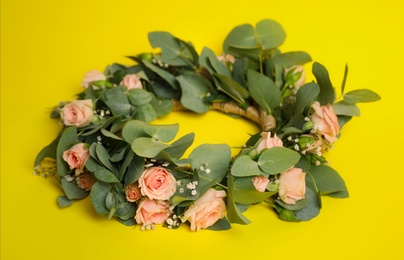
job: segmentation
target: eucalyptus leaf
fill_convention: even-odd
[[[157,154],[169,146],[168,144],[165,144],[158,141],[153,138],[147,137],[139,137],[134,140],[131,145],[132,150],[138,155],[142,157],[151,158],[155,157]]]
[[[245,104],[245,99],[249,98],[249,93],[246,88],[245,88],[238,83],[233,79],[230,77],[214,73],[213,75],[217,80],[219,85],[218,86],[218,90],[223,92],[236,101],[240,104]]]
[[[228,51],[229,49],[229,53],[231,53],[238,57],[242,58],[245,57],[251,59],[255,61],[259,61],[260,57],[261,51],[259,48],[255,47],[249,47],[233,46],[229,46]]]
[[[145,164],[145,159],[141,157],[134,154],[133,151],[129,151],[127,158],[126,158],[122,167],[122,172],[124,173],[126,172],[124,180],[125,182],[125,186],[127,186],[137,181],[140,177],[144,170]]]
[[[65,129],[61,135],[57,147],[56,152],[57,158],[56,156],[57,164],[57,174],[60,176],[65,176],[69,171],[70,170],[68,164],[64,161],[63,157],[63,153],[71,147],[76,142],[77,138],[77,128],[74,126],[70,126]]]
[[[258,165],[263,172],[270,174],[277,174],[285,171],[296,164],[300,160],[300,155],[296,152],[290,149],[282,147],[272,147],[263,151],[258,159]]]
[[[381,98],[378,94],[368,89],[357,89],[344,94],[344,103],[350,104],[354,104],[364,102],[372,102],[380,100]]]
[[[61,178],[61,184],[65,194],[67,198],[71,200],[76,199],[82,199],[88,196],[89,194],[89,192],[85,190],[78,187],[76,183],[77,182],[67,182],[65,178]]]
[[[169,33],[167,32],[157,31],[155,32],[150,32],[148,35],[149,41],[152,47],[156,48],[160,47],[162,51],[162,56],[167,58],[172,59],[178,56],[180,53],[181,46],[179,42]]]
[[[71,205],[72,205],[73,202],[74,201],[68,198],[66,197],[68,196],[58,196],[57,200],[58,206],[62,208],[67,207]]]
[[[346,65],[345,67],[343,80],[341,86],[341,94],[343,95],[345,90],[346,80],[347,82],[348,70],[348,66]]]
[[[34,166],[36,166],[40,164],[42,160],[46,157],[48,157],[56,159],[57,157],[57,148],[59,141],[61,135],[59,134],[50,144],[46,146],[40,151],[36,157],[34,162]]]
[[[113,186],[111,184],[98,181],[92,187],[90,194],[90,199],[97,213],[101,215],[108,214],[109,210],[106,206],[106,198],[108,194],[111,190]]]
[[[102,144],[98,143],[95,147],[95,151],[97,155],[98,160],[106,167],[111,171],[116,173],[117,172],[115,167],[112,164],[110,160],[110,157],[108,152]]]
[[[229,49],[230,46],[251,47],[256,47],[256,44],[255,31],[252,25],[248,24],[243,24],[233,28],[227,36],[223,44],[223,49],[225,53],[232,53]]]
[[[354,104],[350,104],[345,102],[346,101],[341,101],[332,105],[333,110],[336,115],[353,116],[360,116],[360,111],[358,107]]]
[[[273,20],[267,19],[259,21],[256,25],[256,35],[257,41],[261,46],[264,49],[274,49],[278,47],[283,44],[286,38],[286,34],[282,26],[277,22]]]
[[[179,83],[182,91],[181,100],[181,104],[192,111],[199,113],[206,113],[209,109],[209,104],[204,101],[209,92],[208,81],[200,76],[196,74],[192,75],[193,74],[185,74],[177,77]]]
[[[109,108],[114,116],[123,115],[129,115],[131,110],[131,105],[129,102],[128,97],[126,93],[126,87],[122,86],[118,86],[108,90],[105,95],[106,97],[105,103]]]
[[[202,50],[201,54],[199,57],[199,63],[204,67],[209,70],[210,74],[217,73],[227,76],[230,76],[230,72],[228,68],[221,62],[220,62],[218,58],[212,50],[206,47],[205,46]]]
[[[152,137],[157,140],[164,142],[169,142],[173,140],[177,134],[179,129],[179,125],[180,124],[176,123],[175,124],[159,125],[155,125],[147,124],[143,126],[143,130],[151,137]]]
[[[119,181],[115,175],[110,171],[107,169],[103,167],[99,167],[94,173],[95,178],[100,181],[108,183],[118,183]]]
[[[326,165],[322,165],[318,166],[312,166],[309,172],[315,182],[320,194],[325,195],[331,195],[332,193],[343,192],[347,197],[349,196],[347,190],[344,180],[340,176],[337,171]]]
[[[230,175],[227,180],[228,192],[227,197],[227,201],[226,206],[227,204],[227,219],[228,219],[230,223],[234,223],[246,225],[252,222],[246,218],[241,212],[235,203],[233,194],[234,190],[234,179],[235,178]]]
[[[122,138],[117,136],[117,135],[114,134],[104,128],[101,128],[101,133],[106,137],[111,138],[117,140],[123,140]]]
[[[186,151],[192,144],[194,140],[195,135],[194,133],[190,133],[184,136],[183,136],[171,144],[172,145],[164,150],[173,158],[175,158],[180,159]]]
[[[277,55],[272,58],[272,62],[277,65],[280,65],[283,69],[289,68],[295,65],[302,65],[311,61],[311,58],[309,54],[305,52],[301,51],[298,51],[294,52],[288,52]]]
[[[178,89],[179,88],[178,83],[176,79],[176,77],[166,70],[159,67],[146,60],[142,60],[142,63],[149,69],[158,75],[173,87],[174,89]]]
[[[146,137],[149,135],[144,131],[143,127],[147,124],[145,122],[137,120],[129,120],[125,125],[122,130],[122,135],[125,141],[129,143],[132,143],[134,139],[138,138],[139,137]]]
[[[134,117],[139,120],[146,122],[150,122],[154,120],[158,117],[156,112],[153,107],[150,103],[146,103],[146,104],[139,106],[137,109]]]
[[[305,207],[299,210],[294,211],[294,214],[298,220],[307,221],[317,216],[320,212],[320,205],[316,194],[312,189],[308,188],[306,188],[305,198],[307,199],[307,203]]]
[[[151,97],[150,93],[145,90],[141,89],[130,89],[127,94],[130,102],[133,105],[138,106],[143,105],[149,103],[152,99],[152,95]]]
[[[268,113],[266,114],[271,114],[271,111],[280,105],[282,97],[280,90],[276,87],[274,82],[268,77],[257,72],[252,70],[248,70],[247,73],[248,87],[251,97]]]
[[[320,87],[320,92],[317,99],[321,105],[333,104],[335,99],[335,91],[330,80],[328,70],[321,64],[317,62],[314,62],[312,68],[312,72],[316,79],[318,84]]]
[[[225,217],[221,219],[220,219],[217,221],[211,226],[206,229],[210,230],[219,231],[225,230],[229,230],[231,227],[231,225],[229,221]]]
[[[318,95],[320,91],[319,87],[316,83],[312,82],[306,84],[299,88],[296,95],[296,105],[295,112],[293,116],[288,125],[289,127],[290,125],[297,126],[304,119],[303,112],[306,106],[308,106]]]
[[[257,164],[257,162],[253,161],[249,156],[245,155],[240,155],[242,156],[237,157],[233,164],[231,168],[231,174],[234,176],[239,177],[254,176],[261,175],[262,173]]]

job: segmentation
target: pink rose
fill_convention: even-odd
[[[155,224],[163,224],[169,216],[170,210],[170,205],[168,201],[157,200],[153,200],[148,198],[145,198],[140,201],[136,212],[135,219],[138,224],[148,225]]]
[[[95,181],[89,173],[86,173],[79,175],[77,179],[77,184],[79,188],[84,189],[87,191],[90,191],[92,187],[95,182]]]
[[[127,201],[132,202],[134,202],[140,199],[141,197],[141,193],[137,182],[135,182],[125,187],[125,192]]]
[[[120,83],[120,85],[126,86],[127,90],[134,89],[141,89],[143,88],[142,83],[139,76],[136,74],[127,74],[122,80]]]
[[[103,80],[106,80],[106,78],[104,74],[96,70],[90,70],[92,71],[88,71],[84,76],[82,80],[82,86],[86,88],[88,88],[89,84],[92,82]],[[96,87],[95,89],[97,89]]]
[[[139,182],[139,186],[141,190],[141,194],[151,199],[167,200],[175,193],[176,189],[176,181],[173,175],[165,168],[158,166],[160,167],[151,167],[145,170],[140,177],[138,181]]]
[[[254,186],[258,191],[263,192],[265,191],[267,186],[269,182],[269,179],[262,175],[261,175],[254,177],[252,180]]]
[[[305,196],[306,187],[305,182],[305,177],[306,173],[301,170],[303,169],[297,168],[292,168],[280,174],[279,181],[279,195],[282,201],[288,204],[295,204],[299,200],[303,199]]]
[[[217,222],[217,221],[225,216],[226,208],[225,203],[223,199],[226,195],[226,192],[222,190],[217,191],[211,187],[205,194],[188,207],[188,209],[184,212],[184,216],[181,218],[182,222],[189,221],[191,225],[191,231],[197,231],[202,228],[206,228],[211,226]]]
[[[286,75],[291,71],[293,71],[292,74],[294,84],[292,85],[297,89],[304,85],[306,80],[306,74],[304,69],[302,65],[297,65],[289,68],[285,69],[285,75]],[[300,77],[299,75],[300,72]]]
[[[63,152],[63,160],[65,160],[68,164],[71,170],[76,169],[74,174],[78,175],[83,172],[84,167],[88,158],[89,158],[89,152],[84,143],[78,143],[71,147],[70,149]]]
[[[75,100],[65,105],[64,106],[61,111],[61,117],[63,121],[64,125],[69,126],[76,125],[74,126],[80,127],[84,127],[90,124],[92,120],[93,114],[93,104],[91,99],[88,99],[84,100]]]
[[[333,110],[331,105],[329,104],[326,106],[320,106],[319,102],[315,101],[312,106],[313,110],[313,114],[311,115],[311,119],[314,125],[313,130],[320,134],[324,135],[324,137],[328,142],[332,143],[336,141],[338,137],[336,137],[339,132],[340,128],[338,123],[338,119]]]
[[[219,61],[226,65],[229,63],[234,64],[235,60],[235,57],[232,55],[228,54],[224,54],[222,55],[217,57]]]
[[[271,137],[271,132],[262,132],[261,134],[261,138],[255,152],[260,153],[263,149],[267,148],[278,147],[282,147],[283,145],[283,144],[282,140],[277,137],[275,133],[274,137]]]

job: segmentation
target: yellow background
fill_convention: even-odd
[[[47,1],[43,0],[29,1],[1,0],[1,259],[203,259],[280,259],[403,259],[404,228],[403,193],[404,173],[402,169],[404,141],[402,129],[404,116],[403,55],[404,2],[399,0],[367,1],[340,0],[336,1],[255,0],[243,1],[186,1],[182,0],[160,1],[107,1],[93,0]],[[334,85],[339,89],[345,64],[349,65],[349,75],[346,89],[370,88],[383,96],[380,102],[360,105],[362,117],[353,119],[342,131],[342,136],[327,157],[345,180],[350,193],[350,199],[324,198],[322,211],[318,217],[309,222],[289,223],[280,221],[274,213],[263,205],[253,207],[245,214],[253,223],[247,226],[234,225],[230,231],[218,232],[207,231],[191,232],[186,225],[174,232],[160,227],[154,232],[141,232],[139,228],[127,227],[96,214],[87,199],[65,209],[57,208],[56,197],[62,193],[53,180],[32,176],[32,168],[35,155],[55,137],[59,129],[58,123],[49,119],[49,112],[59,101],[72,100],[81,89],[80,84],[83,74],[90,69],[103,70],[107,64],[115,62],[131,64],[124,56],[152,50],[146,37],[149,31],[166,30],[185,40],[192,41],[199,53],[203,46],[208,46],[220,55],[223,39],[234,26],[244,23],[254,24],[264,18],[275,19],[283,25],[288,35],[283,51],[303,50],[328,68]],[[248,131],[255,129],[250,124],[212,112],[203,116],[173,114],[159,122],[180,122],[182,134],[194,131],[197,136],[196,143],[226,143],[235,146],[245,143]]]

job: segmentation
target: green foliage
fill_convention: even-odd
[[[210,84],[207,80],[202,77],[195,74],[188,74],[190,75],[185,74],[177,77],[179,83],[182,91],[181,102],[185,107],[192,111],[199,113],[206,113],[209,109],[209,104],[205,102],[205,98],[209,91],[209,84]]]
[[[335,91],[331,82],[329,76],[328,70],[321,64],[317,62],[314,62],[312,68],[312,72],[313,74],[316,78],[317,82],[320,87],[320,91],[319,95],[317,99],[321,105],[333,104],[335,99]]]
[[[339,198],[349,197],[348,192],[344,181],[338,173],[337,171],[326,165],[322,165],[318,166],[312,166],[309,172],[311,176],[315,182],[317,188],[320,194],[335,197],[341,197]]]
[[[258,166],[257,162],[253,161],[249,156],[245,155],[240,155],[242,156],[237,157],[233,164],[231,168],[231,174],[236,177],[256,176],[262,174],[262,172]]]
[[[64,192],[66,196],[69,200],[80,199],[82,199],[88,196],[89,194],[89,192],[78,187],[76,183],[74,182],[68,182],[65,178],[61,178],[61,184]]]
[[[65,176],[69,171],[70,170],[68,165],[67,164],[63,159],[63,152],[69,149],[77,140],[77,129],[74,125],[70,127],[66,128],[61,135],[61,136],[58,143],[56,152],[57,168],[57,174],[61,176]]]
[[[287,148],[281,147],[273,147],[268,149],[264,150],[258,159],[258,165],[263,172],[274,175],[285,171],[296,164],[300,160],[300,155],[296,152]]]

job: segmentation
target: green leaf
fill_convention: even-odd
[[[278,47],[283,44],[286,38],[286,34],[282,26],[277,22],[273,20],[266,19],[257,23],[256,28],[256,37],[258,42],[264,50],[265,49],[274,49]]]
[[[134,139],[141,137],[146,137],[148,136],[145,132],[143,128],[146,124],[145,122],[138,120],[131,120],[126,123],[122,130],[122,135],[125,141],[131,144],[132,143]]]
[[[341,92],[342,96],[344,94],[346,82],[348,74],[348,66],[346,65],[345,67],[343,80],[341,86]]]
[[[229,53],[231,53],[236,56],[240,57],[244,57],[249,58],[256,61],[259,61],[260,57],[260,49],[256,47],[247,47],[233,46],[229,46]]]
[[[90,194],[90,199],[97,213],[101,215],[108,214],[109,210],[106,206],[106,199],[108,194],[111,190],[113,186],[112,185],[112,184],[100,182],[98,180],[92,187]]]
[[[199,57],[199,63],[204,67],[209,70],[210,74],[217,73],[227,76],[230,76],[230,72],[228,68],[221,62],[220,62],[218,58],[212,50],[206,47],[205,46],[202,50],[201,54]]]
[[[318,200],[317,195],[313,190],[307,187],[306,188],[305,198],[307,199],[307,205],[303,208],[299,210],[294,211],[294,214],[298,220],[307,221],[315,217],[319,214],[320,210],[320,205]]]
[[[368,89],[357,89],[359,90],[354,90],[344,94],[344,102],[348,104],[354,104],[364,102],[372,102],[380,100],[381,98],[378,94]]]
[[[234,176],[239,177],[254,176],[261,175],[262,173],[257,164],[257,162],[253,161],[249,156],[245,155],[240,155],[234,162],[231,168],[231,174]]]
[[[288,52],[277,55],[272,58],[272,62],[277,65],[280,65],[283,69],[293,67],[291,66],[298,65],[302,65],[311,61],[311,58],[309,54],[305,52],[301,51],[297,51],[295,52]]]
[[[67,182],[65,178],[61,178],[61,181],[62,187],[67,198],[71,200],[76,199],[82,199],[88,196],[89,192],[85,190],[78,187],[76,183],[77,182]]]
[[[235,178],[230,175],[227,180],[228,189],[227,200],[227,204],[226,202],[227,208],[227,217],[230,223],[234,223],[246,225],[252,222],[249,220],[241,213],[239,209],[236,205],[234,201],[233,195],[234,187],[234,179]]]
[[[205,102],[205,98],[209,92],[208,81],[200,76],[193,74],[184,74],[177,77],[179,83],[182,91],[181,100],[181,104],[185,107],[195,112],[200,113],[206,113],[209,109],[209,104]]]
[[[146,122],[150,122],[156,119],[157,118],[157,114],[153,107],[150,103],[148,103],[143,105],[142,105],[137,108],[136,112],[134,117],[139,120]]]
[[[236,101],[240,104],[245,104],[245,99],[249,97],[249,93],[246,88],[245,88],[238,83],[233,79],[230,77],[214,73],[213,75],[218,82],[217,86],[218,90],[223,92]]]
[[[150,93],[145,90],[141,89],[132,89],[128,91],[128,96],[130,103],[136,106],[138,106],[143,105],[149,103],[152,99],[152,95],[151,97]]]
[[[312,82],[304,85],[297,91],[296,98],[296,105],[295,112],[293,116],[288,125],[298,126],[303,120],[304,123],[304,119],[303,112],[306,106],[308,106],[318,95],[320,91],[319,87],[316,83]]]
[[[131,105],[129,102],[128,97],[126,93],[126,87],[122,86],[118,86],[108,90],[105,95],[107,100],[105,100],[105,104],[109,107],[111,111],[114,116],[123,115],[129,115],[131,110]]]
[[[137,224],[135,220],[134,219],[134,218],[127,219],[125,220],[118,218],[116,219],[122,224],[126,226],[135,226]]]
[[[317,62],[314,62],[312,68],[312,72],[316,79],[318,84],[320,87],[320,92],[318,96],[318,100],[321,105],[333,104],[335,99],[335,91],[330,80],[328,71],[327,70],[324,66]]]
[[[73,201],[68,198],[65,196],[58,196],[57,200],[58,206],[62,208],[67,207],[71,205],[72,205]]]
[[[314,180],[319,191],[323,195],[328,195],[332,196],[333,193],[340,193],[339,196],[344,194],[346,198],[349,196],[347,190],[344,180],[340,176],[337,171],[326,165],[321,165],[319,166],[312,166],[309,172]]]
[[[257,72],[253,70],[248,70],[247,72],[248,88],[251,96],[269,115],[272,110],[279,106],[280,102],[281,104],[282,96],[280,90],[276,87],[274,82],[268,77]]]
[[[165,125],[153,125],[147,124],[143,126],[143,130],[151,137],[152,137],[157,140],[164,142],[169,142],[173,140],[177,134],[179,129],[179,125],[180,124],[176,123],[175,124]]]
[[[360,111],[358,107],[354,104],[345,103],[345,101],[341,101],[332,105],[333,110],[336,115],[353,116],[360,116]]]
[[[202,144],[194,149],[188,157],[192,160],[191,165],[192,169],[198,170],[199,179],[198,190],[200,194],[204,194],[209,188],[219,183],[226,176],[231,157],[231,152],[230,147],[226,144]]]
[[[98,143],[97,143],[95,147],[95,151],[98,159],[101,163],[111,171],[116,173],[117,172],[115,167],[112,164],[110,160],[110,157],[108,152],[102,144]]]
[[[176,79],[176,77],[169,72],[157,66],[146,60],[142,60],[142,63],[148,68],[152,71],[154,72],[168,83],[175,89],[179,89],[178,82]]]
[[[176,57],[180,54],[181,45],[180,44],[170,33],[166,32],[156,31],[158,32],[149,32],[148,34],[148,38],[150,43],[153,48],[158,48],[159,46],[162,50],[162,57],[169,58],[167,59],[172,59]]]
[[[120,137],[119,137],[116,135],[112,133],[104,128],[101,128],[101,133],[106,137],[117,140],[124,140]]]
[[[293,222],[300,222],[300,220],[295,217],[294,211],[286,209],[276,204],[273,205],[275,206],[273,206],[279,215],[279,218],[284,221]]]
[[[257,191],[252,182],[252,177],[243,177],[241,178],[235,178],[234,183],[233,196],[234,202],[239,203],[244,205],[248,205],[258,203],[272,196],[273,195],[278,191],[264,192]]]
[[[227,36],[223,44],[223,49],[225,53],[232,53],[229,49],[230,46],[249,47],[256,47],[256,43],[255,32],[253,26],[249,24],[244,24],[236,27],[232,29],[230,33]]]
[[[188,148],[191,146],[194,140],[195,135],[194,133],[190,133],[180,138],[171,144],[172,145],[164,150],[173,158],[180,159]]]
[[[57,146],[57,174],[61,176],[65,176],[69,171],[70,170],[68,165],[63,159],[63,155],[64,151],[68,150],[76,141],[77,139],[77,128],[74,126],[70,126],[64,130],[59,140],[59,142]]]
[[[300,160],[300,155],[296,152],[290,149],[282,147],[273,147],[263,151],[258,159],[258,165],[263,172],[274,175],[285,171],[296,164]]]
[[[225,217],[221,219],[220,219],[214,224],[211,226],[206,229],[208,230],[220,231],[223,230],[229,230],[231,227],[230,223]]]
[[[171,99],[163,99],[161,100],[154,97],[153,97],[151,102],[150,103],[153,107],[158,117],[162,117],[171,113],[173,109],[173,105]]]
[[[48,157],[56,159],[57,157],[57,147],[59,142],[60,136],[59,134],[50,144],[46,146],[40,151],[36,157],[34,162],[34,166],[36,166],[40,164],[42,160],[46,157]]]
[[[94,173],[95,178],[103,182],[110,183],[118,183],[119,181],[113,173],[107,169],[103,167],[99,167]]]
[[[300,200],[299,200],[294,204],[288,204],[283,202],[282,200],[278,199],[274,200],[276,203],[286,209],[291,210],[299,210],[303,208],[307,205],[307,199],[305,198]]]
[[[128,157],[129,158],[125,159],[124,164],[128,166],[122,169],[127,169],[124,180],[125,182],[125,186],[127,186],[137,181],[140,177],[144,170],[145,162],[144,158],[141,157],[136,155],[131,151],[128,153]]]
[[[169,146],[168,144],[161,143],[154,139],[149,137],[139,137],[134,140],[131,145],[132,150],[138,155],[142,157],[151,158],[155,157],[157,154]]]

